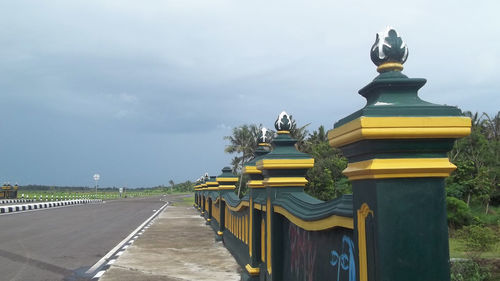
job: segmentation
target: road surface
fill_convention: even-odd
[[[139,198],[108,201],[103,203],[76,205],[61,208],[36,210],[31,212],[4,214],[0,215],[0,272],[1,280],[35,281],[40,280],[55,281],[59,280],[70,281],[90,280],[92,273],[84,273],[148,218],[165,203],[161,197],[154,198]]]

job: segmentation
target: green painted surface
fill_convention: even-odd
[[[368,261],[370,275],[368,280],[409,280],[430,280],[449,280],[449,267],[448,234],[446,220],[444,185],[444,178],[414,178],[409,179],[361,180],[353,182],[354,208],[359,209],[363,203],[367,203],[370,208],[374,213],[374,224],[366,229],[366,237],[372,237],[372,243],[367,244],[371,255]],[[356,217],[355,225],[359,224]],[[355,237],[357,243],[357,234],[356,230]]]
[[[348,158],[351,162],[355,162],[377,158],[377,159],[398,158],[443,158],[447,157],[447,152],[451,150],[455,140],[453,139],[405,139],[392,139],[390,140],[364,140],[342,147],[343,155]]]

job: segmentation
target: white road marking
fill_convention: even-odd
[[[101,271],[100,271],[92,278],[99,278],[106,272],[103,270]]]
[[[137,232],[141,229],[148,223],[169,204],[165,203],[159,210],[146,220],[134,230],[123,240],[119,243],[104,256],[95,264],[86,271],[86,274],[90,274],[94,272],[100,267],[116,252],[132,237],[135,236],[134,239],[135,239],[139,236],[136,236]]]

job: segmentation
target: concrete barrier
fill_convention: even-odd
[[[47,208],[67,206],[80,204],[95,203],[100,203],[104,201],[101,199],[87,199],[85,200],[71,200],[54,202],[36,203],[24,204],[8,206],[0,207],[0,213],[7,213],[24,211],[28,210],[43,209]],[[1,202],[7,201],[6,199]]]

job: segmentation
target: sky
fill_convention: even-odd
[[[310,132],[321,125],[330,130],[336,121],[363,107],[366,100],[356,92],[378,75],[368,53],[377,33],[390,26],[396,29],[409,48],[409,56],[402,73],[414,78],[425,78],[429,81],[419,92],[422,99],[435,103],[454,105],[464,110],[495,113],[500,109],[500,24],[498,1],[303,1],[147,0],[139,1],[82,0],[0,1],[0,103],[2,110],[0,121],[0,181],[26,184],[93,186],[93,174],[100,173],[99,186],[135,187],[153,186],[196,179],[205,172],[217,176],[223,167],[229,165],[233,155],[223,153],[227,142],[223,137],[231,134],[231,128],[245,124],[261,124],[271,128],[282,109],[292,115],[299,125],[308,124]]]

